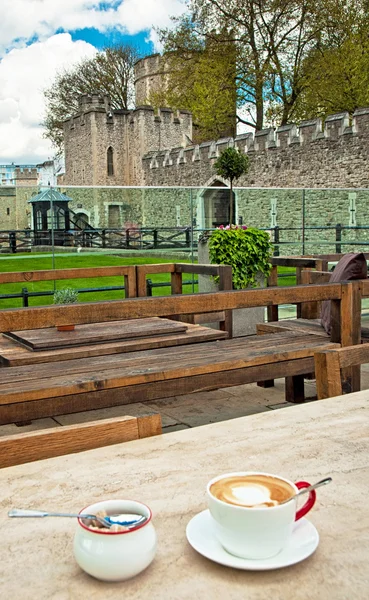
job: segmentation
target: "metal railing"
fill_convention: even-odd
[[[187,251],[193,251],[197,245],[197,238],[206,230],[187,227],[153,227],[118,229],[85,229],[70,231],[48,230],[41,231],[27,230],[0,230],[0,252],[7,253],[27,252],[32,251],[33,247],[42,246],[56,246],[74,248],[74,247],[98,249],[146,250],[169,249]],[[335,253],[342,254],[347,246],[353,246],[364,247],[369,246],[369,226],[346,226],[339,224],[326,226],[292,227],[286,227],[260,228],[270,232],[272,243],[274,247],[274,256],[282,256],[284,247],[296,248],[296,254],[305,254],[308,248],[310,254],[319,253],[313,247],[335,247]],[[306,235],[310,232],[328,232],[332,231],[332,239],[307,239]],[[344,239],[344,234],[348,231],[352,232],[354,238],[358,232],[368,231],[368,239]]]

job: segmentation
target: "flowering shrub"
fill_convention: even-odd
[[[222,225],[208,235],[203,236],[199,241],[204,242],[208,241],[209,249],[209,256],[211,264],[222,264],[232,266],[233,289],[243,289],[247,287],[256,287],[260,284],[256,281],[256,276],[260,273],[267,277],[269,275],[271,268],[270,258],[272,254],[272,246],[268,233],[259,229],[245,226],[229,225],[224,226]],[[217,283],[219,278],[214,278]]]

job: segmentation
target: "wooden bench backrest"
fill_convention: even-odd
[[[351,283],[267,288],[199,294],[178,295],[159,297],[127,299],[120,301],[74,304],[62,306],[54,305],[42,307],[0,310],[0,332],[4,332],[51,327],[58,325],[92,323],[137,318],[186,314],[203,314],[259,306],[268,306],[326,300],[332,300],[332,313],[334,324],[331,337],[332,341],[350,345],[359,343],[360,333],[360,318],[361,296],[357,281]],[[359,322],[359,331],[355,331]],[[344,316],[341,321],[341,311]]]
[[[294,257],[273,257],[271,260],[272,268],[268,280],[268,286],[278,286],[278,266],[294,268],[296,269],[296,285],[306,284],[313,282],[304,281],[302,275],[305,269],[315,269],[315,272],[325,271],[328,267],[328,262],[320,257]],[[268,307],[268,322],[278,321],[278,306]],[[304,314],[304,306],[306,310],[306,305],[302,304],[297,304],[297,318],[316,318],[314,317],[306,317]]]
[[[232,275],[232,267],[225,265],[214,265],[179,263],[163,263],[165,264],[139,265],[136,266],[137,285],[137,297],[147,297],[147,276],[153,274],[171,273],[171,295],[182,294],[183,274],[215,276],[219,276],[219,290],[233,290]],[[201,314],[191,314],[167,315],[174,319],[195,324],[199,324],[216,322],[220,324],[220,330],[228,332],[230,338],[232,335],[232,315],[231,311],[216,311],[218,312],[209,313],[205,316]]]
[[[68,426],[57,427],[49,429],[0,437],[0,468],[12,466],[29,462],[93,449],[160,434],[162,433],[161,417],[159,413],[136,417],[127,416]]]
[[[124,279],[125,293],[126,297],[137,297],[136,282],[136,266],[107,266],[105,267],[78,268],[72,269],[57,269],[21,272],[8,272],[0,273],[0,284],[13,283],[22,283],[26,284],[32,282],[47,281],[90,278],[95,277],[109,277],[122,276]]]
[[[345,387],[342,386],[341,371],[346,371],[351,367],[357,366],[362,364],[369,363],[369,344],[362,344],[338,349],[318,352],[314,355],[318,399],[332,397],[360,390],[360,386],[353,385],[345,378]]]

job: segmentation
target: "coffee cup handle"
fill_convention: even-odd
[[[300,519],[304,516],[311,510],[315,503],[316,499],[316,494],[315,490],[310,490],[308,498],[306,502],[296,513],[295,521],[299,520]],[[294,484],[299,490],[310,486],[311,484],[307,482],[303,481],[298,482]]]

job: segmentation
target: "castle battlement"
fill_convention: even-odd
[[[84,95],[79,98],[79,113],[67,119],[64,123],[65,129],[73,129],[78,126],[86,124],[85,115],[92,113],[98,113],[105,115],[106,123],[112,124],[117,121],[127,120],[131,124],[148,118],[154,123],[159,123],[179,125],[182,124],[186,131],[192,130],[192,115],[190,111],[183,109],[175,110],[165,107],[160,108],[156,111],[152,106],[146,105],[138,106],[134,109],[130,110],[119,109],[115,110],[110,108],[110,101],[108,96],[103,96],[96,94],[91,95]]]
[[[369,108],[361,108],[356,110],[351,119],[348,111],[328,116],[324,122],[320,118],[303,121],[299,125],[289,124],[276,128],[268,128],[254,133],[245,133],[233,138],[224,138],[203,143],[199,145],[188,145],[183,152],[179,152],[177,148],[168,148],[159,152],[151,152],[142,157],[145,165],[149,164],[151,169],[163,167],[175,164],[181,164],[216,159],[225,148],[235,147],[241,152],[248,154],[271,152],[290,147],[300,147],[311,143],[318,144],[322,141],[327,142],[339,142],[344,143],[356,136],[366,136],[369,132]]]

